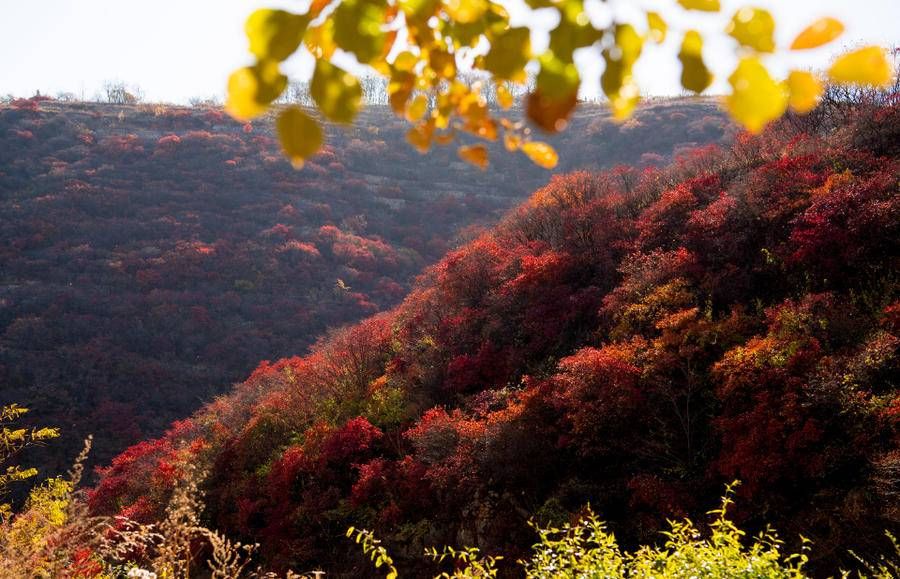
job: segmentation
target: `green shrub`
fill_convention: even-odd
[[[727,487],[720,508],[709,512],[715,518],[708,526],[708,532],[703,533],[690,520],[672,521],[670,530],[664,533],[665,541],[659,546],[644,546],[632,552],[623,551],[614,536],[588,507],[586,515],[576,524],[567,524],[560,527],[538,528],[539,542],[534,545],[530,560],[518,562],[527,578],[582,579],[660,579],[665,578],[704,579],[738,578],[745,579],[800,579],[808,577],[805,570],[811,545],[805,538],[800,553],[784,553],[782,542],[771,528],[751,538],[728,518],[727,509],[731,505],[735,483]],[[445,550],[427,549],[425,555],[439,563],[450,558],[457,568],[451,574],[443,573],[438,578],[497,577],[496,557],[481,557],[477,549]],[[900,563],[883,556],[874,563],[857,558],[862,568],[855,572],[840,572],[842,577],[885,579],[900,576]],[[351,530],[359,542],[362,537],[366,554],[372,554],[373,560],[389,561],[389,578],[397,577],[397,572],[386,550],[370,532]],[[889,536],[900,557],[900,548],[893,536]]]

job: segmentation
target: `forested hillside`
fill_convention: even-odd
[[[445,147],[421,157],[404,139],[405,125],[385,107],[372,106],[349,128],[328,127],[328,147],[298,172],[285,161],[268,120],[244,125],[215,109],[57,102],[36,97],[0,104],[0,385],[4,400],[25,404],[40,421],[63,428],[66,440],[27,459],[50,476],[67,468],[85,434],[96,434],[93,459],[103,463],[138,439],[160,435],[167,424],[190,413],[246,376],[262,361],[300,354],[325,331],[394,305],[407,293],[412,277],[472,234],[468,228],[492,224],[501,214],[547,180],[549,175],[522,156],[498,155],[490,172],[478,171]],[[692,146],[729,140],[731,127],[712,102],[697,100],[658,103],[647,107],[625,125],[614,125],[600,107],[585,105],[572,130],[554,142],[565,157],[560,169],[608,167],[628,160],[656,166]]]
[[[528,518],[545,525],[566,522],[589,503],[625,545],[657,540],[667,518],[703,518],[728,482],[740,478],[735,516],[751,530],[772,522],[793,547],[805,536],[815,544],[812,570],[825,576],[853,563],[848,549],[867,555],[887,548],[883,531],[900,529],[900,285],[900,148],[900,109],[895,103],[783,122],[757,137],[742,136],[729,146],[700,149],[665,167],[637,166],[556,176],[501,221],[430,266],[398,307],[322,338],[308,355],[262,363],[246,381],[154,440],[142,442],[115,458],[90,496],[93,511],[147,520],[158,518],[177,484],[205,469],[206,523],[244,541],[259,542],[263,562],[276,569],[322,568],[356,577],[370,567],[352,543],[339,540],[349,524],[373,529],[407,568],[420,569],[422,548],[442,544],[477,546],[512,563],[535,542]],[[581,160],[587,132],[569,129],[580,145],[560,150]],[[497,166],[498,179],[514,173]]]

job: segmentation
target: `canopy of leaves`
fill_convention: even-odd
[[[504,109],[511,104],[509,85],[527,83],[528,75],[536,72],[536,83],[527,85],[526,114],[534,126],[548,133],[563,130],[577,103],[582,80],[574,60],[575,50],[593,50],[606,62],[600,85],[617,120],[626,120],[640,101],[640,88],[632,72],[647,44],[663,42],[669,27],[661,14],[647,10],[644,23],[625,22],[612,13],[610,22],[598,26],[586,11],[583,0],[527,0],[529,10],[554,10],[560,17],[544,53],[534,53],[529,26],[513,26],[504,6],[491,0],[321,0],[313,2],[305,13],[294,14],[281,10],[259,9],[249,17],[246,27],[250,50],[258,63],[234,72],[228,84],[228,110],[238,119],[246,120],[264,114],[288,84],[279,64],[296,51],[308,52],[316,61],[311,90],[317,108],[329,119],[349,124],[361,108],[359,81],[330,62],[338,50],[389,79],[390,103],[396,113],[414,125],[407,139],[418,151],[427,152],[433,144],[460,143],[459,157],[483,169],[488,162],[484,147],[470,140],[494,141],[502,136],[509,152],[520,150],[541,167],[553,168],[556,155],[533,153],[550,147],[543,142],[538,148],[524,146],[532,140],[532,129],[489,110],[484,92],[493,89]],[[733,91],[726,99],[726,109],[751,132],[758,132],[790,107],[797,112],[810,111],[821,94],[819,77],[794,70],[787,79],[772,78],[761,56],[776,52],[776,19],[765,9],[747,6],[738,9],[723,30],[734,42],[741,61],[729,77]],[[836,82],[880,86],[890,83],[891,68],[883,49],[867,46],[838,60],[827,73]],[[296,109],[278,113],[290,117],[278,124],[287,155],[297,164],[320,148],[322,134],[311,127],[317,122],[307,115],[301,124]],[[699,94],[709,88],[714,76],[705,63],[701,33],[687,29],[678,58],[682,66],[681,86]],[[831,42],[843,32],[843,25],[831,17],[811,23],[793,40],[789,50],[805,50]],[[720,12],[719,0],[679,0],[679,11]],[[463,80],[469,69],[481,80],[473,83]]]

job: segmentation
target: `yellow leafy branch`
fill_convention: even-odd
[[[513,26],[506,8],[491,0],[319,0],[302,14],[264,8],[251,13],[245,28],[255,64],[235,71],[228,81],[227,111],[238,119],[247,120],[264,114],[287,87],[288,79],[281,71],[281,63],[297,51],[306,51],[316,60],[309,93],[324,118],[339,123],[351,123],[363,105],[360,81],[331,60],[339,49],[388,78],[388,101],[396,114],[412,124],[407,140],[423,154],[434,145],[447,145],[464,133],[486,143],[501,139],[508,151],[521,151],[540,167],[554,168],[558,159],[549,144],[532,141],[530,128],[499,115],[488,105],[484,82],[466,83],[464,61],[496,87],[494,100],[503,111],[514,103],[512,86],[527,84],[528,70],[537,69],[533,85],[528,85],[523,109],[532,125],[550,134],[564,129],[577,105],[582,80],[573,59],[576,50],[592,47],[599,50],[605,64],[601,85],[616,120],[628,119],[639,102],[641,92],[633,72],[648,43],[661,43],[671,31],[662,14],[647,10],[642,25],[616,20],[600,28],[588,17],[582,0],[525,0],[530,10],[551,9],[559,13],[559,23],[550,33],[549,49],[537,55],[533,50],[529,26]],[[839,57],[822,77],[794,69],[786,79],[774,78],[762,58],[779,50],[775,40],[776,20],[768,10],[747,6],[737,9],[722,32],[732,39],[740,61],[728,78],[732,90],[723,103],[733,118],[747,129],[756,133],[790,109],[803,114],[815,107],[823,91],[823,81],[872,86],[887,86],[894,72],[883,49],[871,45]],[[286,154],[297,167],[317,152],[325,140],[318,120],[296,106],[278,112],[278,133]],[[705,63],[702,35],[694,29],[684,32],[679,55],[682,87],[699,94],[710,87],[714,76]],[[843,31],[843,25],[832,17],[811,22],[790,44],[787,50],[811,50],[836,40]],[[485,168],[489,160],[485,143],[460,145],[459,157],[476,166]],[[719,13],[720,0],[678,0],[681,10]]]

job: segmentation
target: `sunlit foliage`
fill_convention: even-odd
[[[713,516],[707,529],[701,530],[688,519],[669,522],[669,530],[662,533],[666,540],[660,545],[644,545],[632,551],[622,549],[613,533],[588,507],[574,523],[567,523],[560,528],[535,526],[540,539],[526,559],[518,561],[520,573],[530,579],[560,578],[577,579],[588,577],[616,578],[749,577],[764,579],[802,579],[809,577],[806,567],[812,547],[805,541],[800,552],[788,553],[775,532],[769,529],[750,537],[729,518],[727,510],[732,503],[732,485],[722,502],[721,507],[708,513]],[[503,556],[482,556],[477,548],[454,549],[446,546],[442,552],[432,547],[425,550],[425,556],[439,564],[452,562],[454,570],[433,575],[437,579],[491,578],[500,576],[498,565]],[[388,552],[370,531],[351,528],[348,532],[372,559],[376,573],[380,576],[382,566],[387,568],[386,579],[396,579],[398,573]],[[884,558],[875,562],[860,559],[863,570],[855,574],[844,571],[842,577],[891,579],[898,567],[893,560]]]
[[[257,63],[233,72],[228,84],[228,111],[237,118],[247,120],[262,115],[287,87],[288,78],[279,71],[280,63],[299,50],[316,60],[310,88],[317,109],[328,120],[350,123],[361,107],[361,82],[335,64],[335,53],[345,53],[388,79],[389,103],[396,114],[412,124],[407,137],[412,146],[425,153],[431,146],[458,142],[460,158],[483,169],[490,162],[485,144],[469,144],[472,140],[503,141],[509,152],[520,150],[541,167],[553,168],[558,157],[549,144],[539,141],[521,121],[488,106],[487,93],[502,111],[513,103],[512,92],[528,92],[523,106],[531,124],[549,134],[565,129],[577,105],[582,81],[574,56],[576,51],[590,50],[605,63],[600,83],[615,119],[629,119],[640,99],[640,89],[632,72],[642,55],[664,40],[669,27],[660,12],[645,11],[646,22],[628,22],[609,8],[608,23],[590,15],[583,0],[527,0],[528,10],[544,19],[551,10],[560,20],[549,36],[549,47],[539,54],[533,50],[529,26],[514,26],[504,5],[486,0],[316,0],[301,15],[277,9],[260,9],[251,14],[246,24],[249,47]],[[844,25],[830,17],[813,22],[796,37],[788,49],[775,46],[776,19],[766,9],[747,6],[738,8],[723,31],[733,42],[740,61],[728,77],[732,89],[724,104],[734,119],[755,133],[788,111],[809,112],[819,99],[825,78],[800,70],[792,71],[787,79],[775,79],[767,69],[762,57],[778,50],[800,51],[828,44],[840,36]],[[884,49],[869,45],[841,56],[827,71],[826,78],[838,83],[883,87],[889,85],[894,75]],[[277,123],[285,152],[297,166],[322,146],[322,133],[317,121],[298,105],[280,111]],[[685,30],[678,58],[682,67],[681,84],[686,91],[702,94],[715,78],[704,61],[702,36],[696,29]],[[720,12],[719,1],[682,1],[678,11]]]
[[[36,445],[59,436],[59,429],[46,427],[36,428],[21,427],[16,423],[19,418],[28,412],[28,409],[15,404],[11,404],[0,407],[0,470],[0,501],[10,492],[10,486],[15,483],[27,480],[37,475],[38,469],[31,467],[25,467],[12,462],[21,451],[30,446]],[[7,518],[11,515],[11,504],[4,502],[0,502],[0,521]]]

